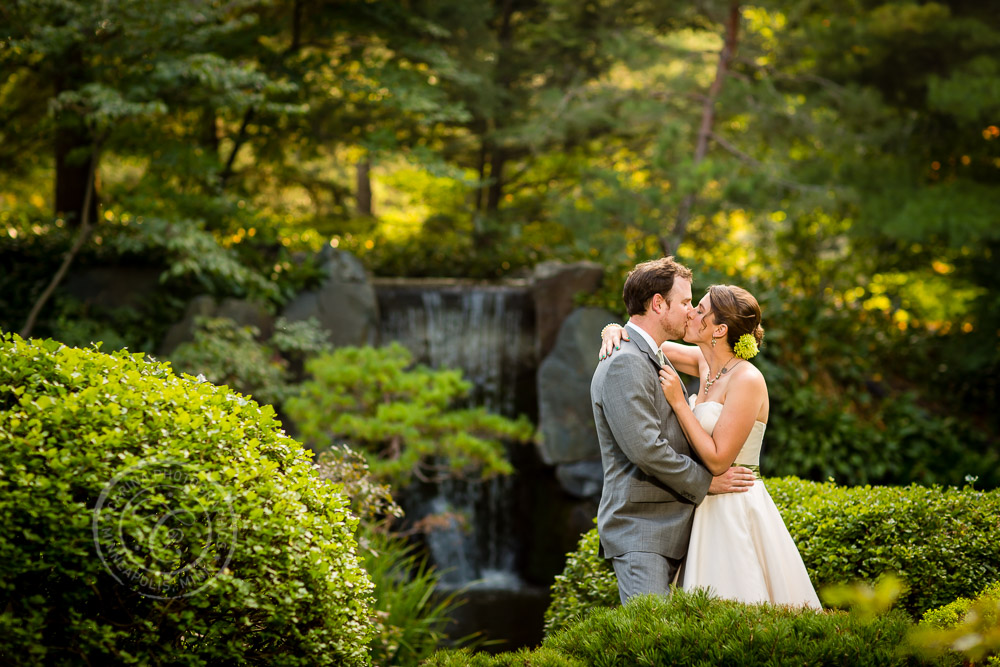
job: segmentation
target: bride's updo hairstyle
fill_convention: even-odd
[[[709,288],[709,295],[712,313],[717,324],[727,324],[727,341],[730,347],[734,347],[742,334],[751,334],[760,347],[764,336],[764,331],[761,325],[761,309],[755,297],[749,292],[741,287],[730,285],[714,285]]]

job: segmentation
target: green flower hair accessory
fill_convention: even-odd
[[[742,359],[748,360],[757,355],[759,351],[755,337],[749,333],[745,333],[739,337],[733,350],[735,355]]]

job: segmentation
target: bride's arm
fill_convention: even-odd
[[[731,466],[750,433],[766,394],[766,385],[762,376],[756,372],[744,372],[730,380],[724,407],[712,434],[708,433],[697,420],[692,409],[684,398],[679,376],[668,368],[660,370],[660,379],[664,394],[673,409],[684,432],[706,466],[713,475],[721,475]]]
[[[665,357],[672,363],[677,370],[686,374],[697,377],[700,376],[700,364],[704,362],[704,356],[701,350],[695,345],[686,345],[674,342],[668,341],[662,344],[661,347]]]
[[[701,351],[697,346],[680,344],[668,341],[660,345],[664,355],[679,371],[689,375],[700,376],[699,364],[705,360]],[[623,327],[614,323],[605,326],[601,333],[602,341],[599,354],[599,359],[603,360],[619,348],[621,340],[630,340],[627,330]]]

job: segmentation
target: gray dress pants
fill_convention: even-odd
[[[631,598],[637,595],[653,593],[668,595],[681,561],[650,552],[627,552],[621,556],[613,557],[612,562],[617,579],[620,598],[623,605]]]

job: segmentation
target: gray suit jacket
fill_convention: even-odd
[[[672,409],[664,398],[658,379],[659,364],[655,354],[643,337],[636,332],[630,334],[631,340],[622,342],[621,349],[599,364],[592,379],[591,394],[602,457],[604,483],[598,514],[598,529],[605,557],[615,557],[631,551],[650,552],[678,559],[686,556],[695,506],[704,499],[712,478],[710,472],[697,461]]]

